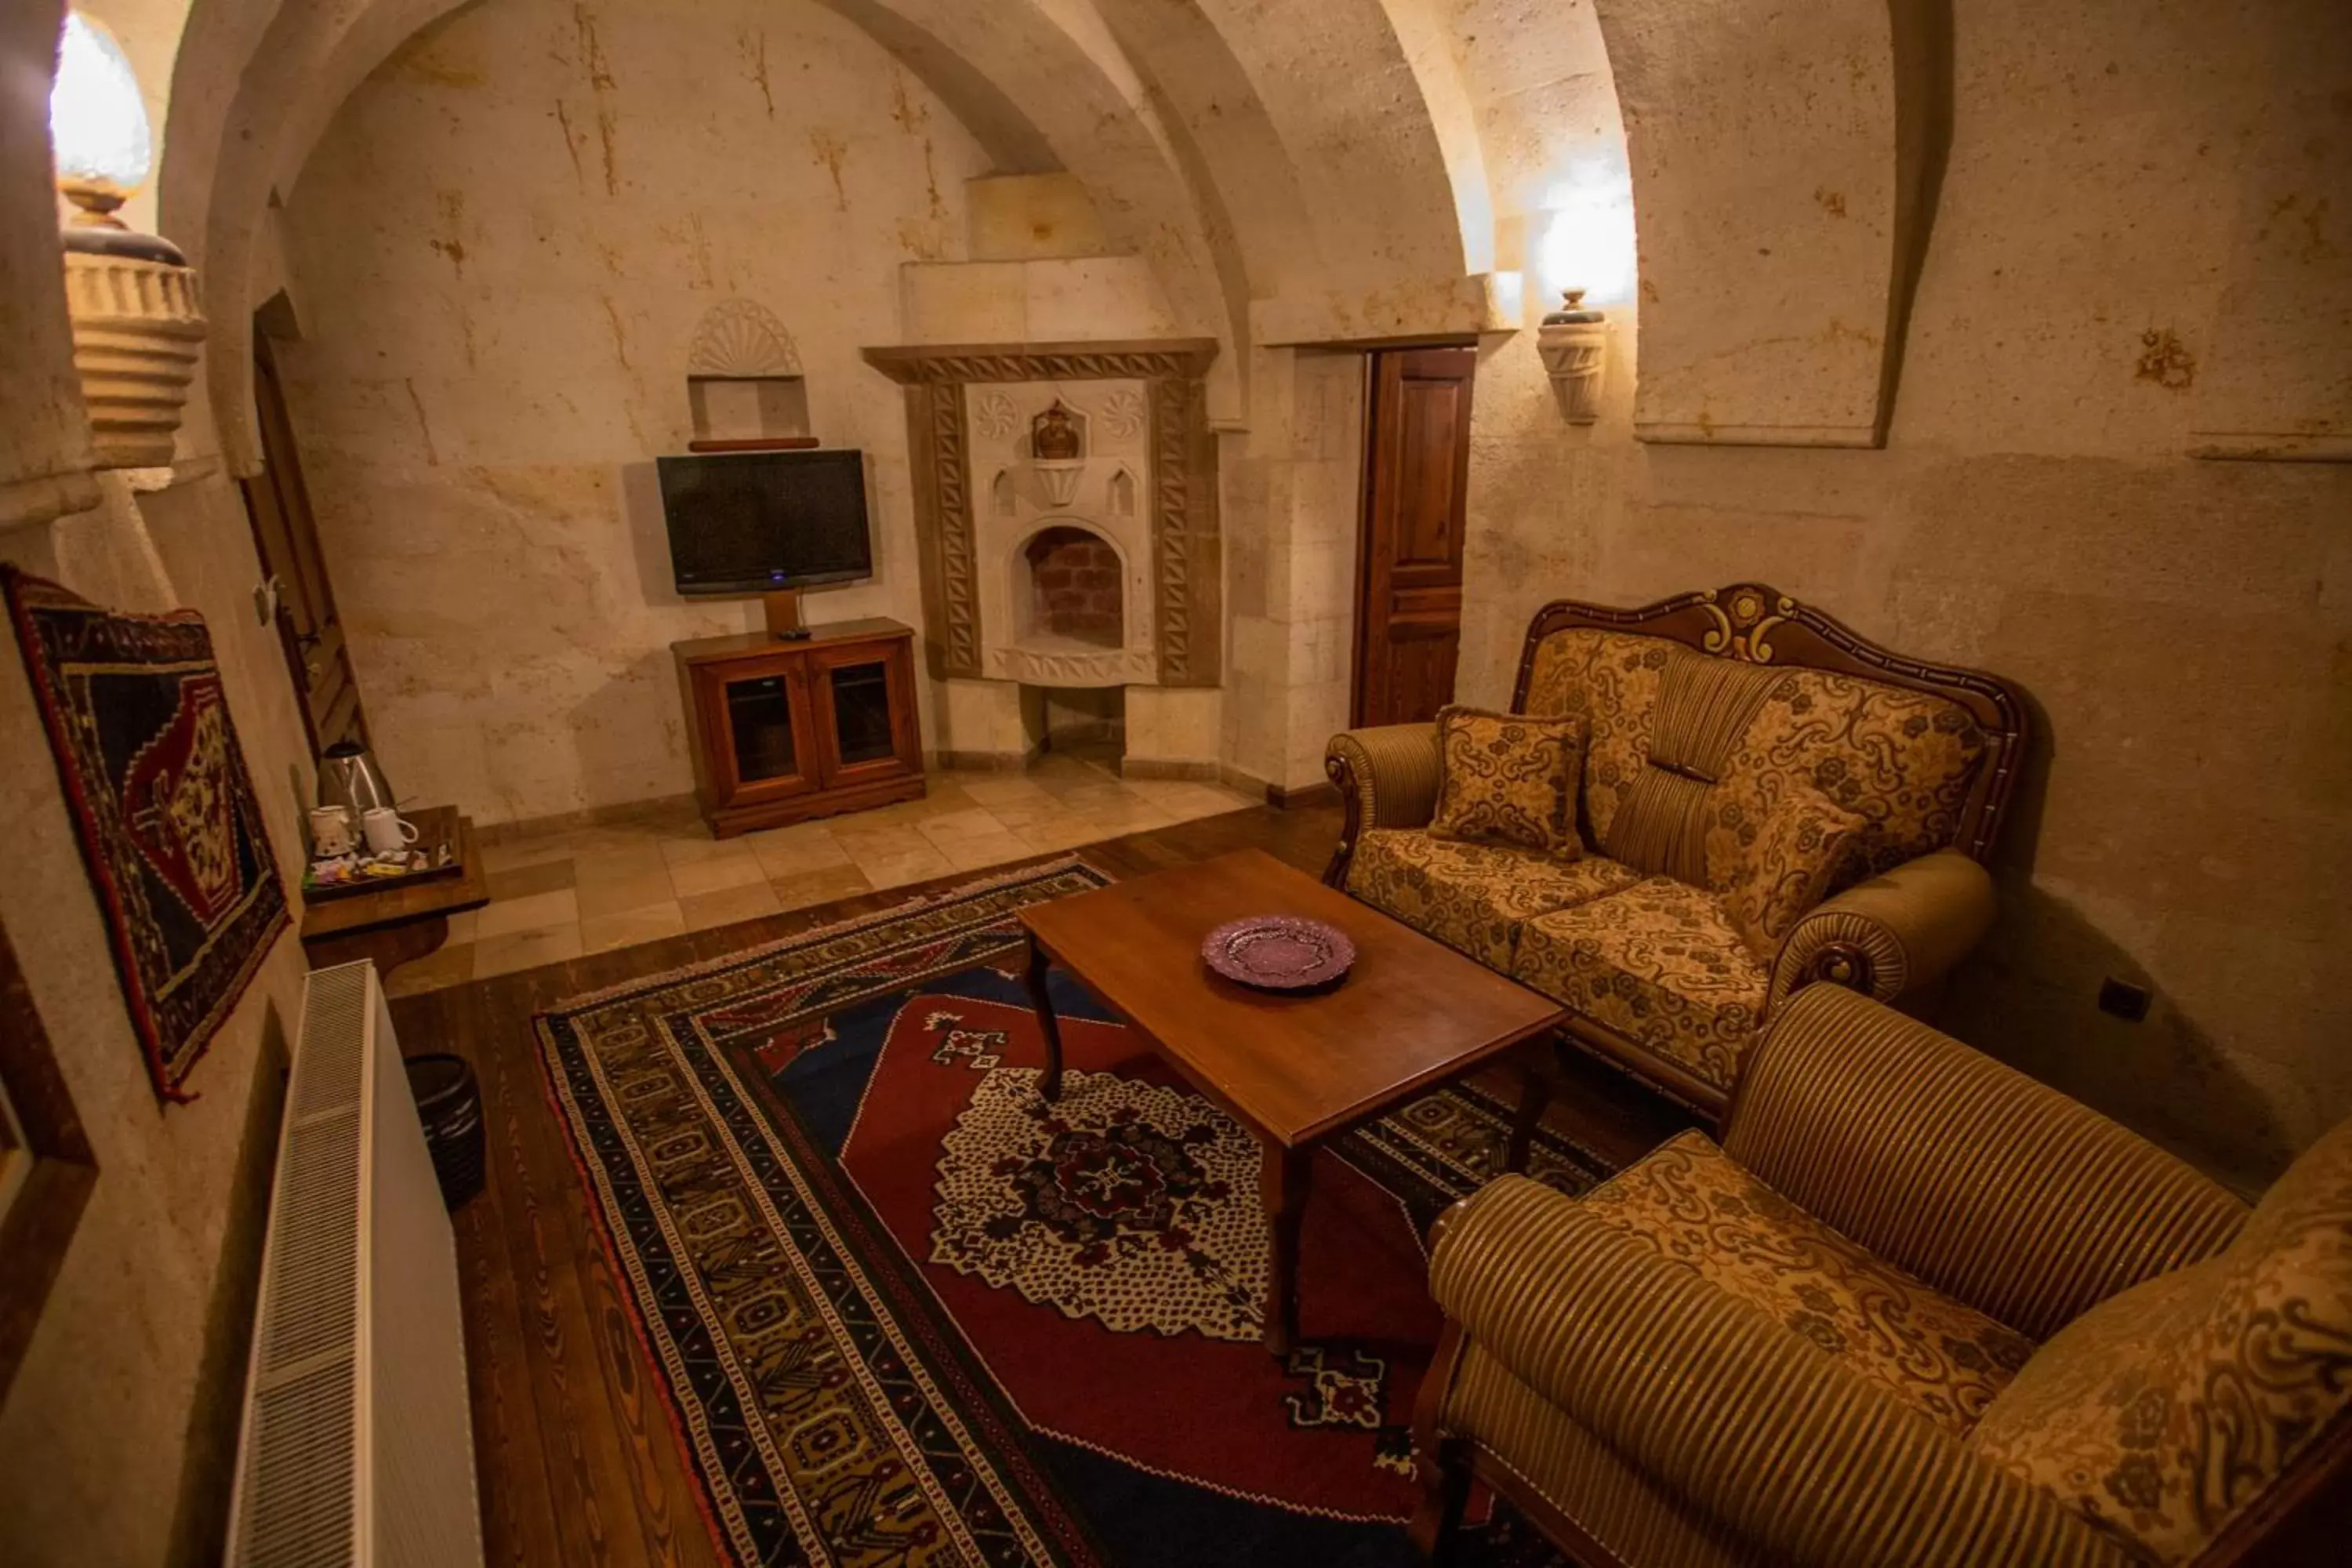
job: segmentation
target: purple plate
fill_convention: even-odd
[[[1261,989],[1288,991],[1310,989],[1332,984],[1345,976],[1356,958],[1354,944],[1344,932],[1325,922],[1298,917],[1271,915],[1241,918],[1215,928],[1202,942],[1202,955],[1212,971],[1234,982]]]

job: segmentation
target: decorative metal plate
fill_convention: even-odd
[[[1298,991],[1331,985],[1344,977],[1357,957],[1353,942],[1343,931],[1325,922],[1292,916],[1267,915],[1241,918],[1215,928],[1202,942],[1202,955],[1212,971],[1239,984],[1265,990]]]

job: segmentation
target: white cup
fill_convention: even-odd
[[[420,833],[415,826],[400,817],[394,807],[378,806],[362,813],[362,822],[364,837],[371,852],[379,856],[394,853],[415,842]]]
[[[348,807],[341,805],[328,805],[311,809],[308,814],[314,855],[317,858],[333,858],[351,853],[354,847],[351,813]]]

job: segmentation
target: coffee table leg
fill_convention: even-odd
[[[1286,1360],[1297,1344],[1298,1333],[1298,1262],[1300,1226],[1308,1194],[1312,1160],[1312,1149],[1287,1149],[1269,1143],[1263,1146],[1261,1194],[1270,1229],[1271,1247],[1269,1288],[1263,1342],[1270,1353]]]
[[[1519,1066],[1520,1100],[1511,1129],[1504,1163],[1506,1173],[1524,1173],[1531,1150],[1532,1139],[1551,1095],[1551,1080],[1542,1063],[1531,1054],[1523,1058]]]
[[[1035,1012],[1038,1017],[1045,1045],[1045,1068],[1039,1088],[1044,1100],[1055,1100],[1060,1093],[1062,1068],[1062,1047],[1056,1016],[1046,984],[1051,957],[1033,934],[1029,937],[1025,983]]]

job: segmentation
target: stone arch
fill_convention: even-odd
[[[818,0],[865,30],[926,82],[1008,172],[1066,168],[1089,189],[1114,239],[1150,262],[1184,331],[1221,340],[1209,392],[1223,421],[1242,418],[1255,304],[1276,300],[1275,342],[1463,326],[1465,273],[1491,263],[1492,216],[1474,128],[1428,0],[1334,0],[1309,40],[1230,0],[1106,0],[1097,15],[1032,0],[980,9],[951,0]],[[174,71],[160,218],[205,269],[216,319],[206,388],[226,455],[240,471],[254,466],[248,374],[240,348],[257,254],[257,213],[294,177],[339,106],[401,43],[460,1],[194,0]],[[1368,64],[1332,104],[1290,89],[1344,58]]]
[[[205,385],[225,454],[237,472],[251,472],[259,462],[251,414],[251,367],[241,345],[253,304],[251,284],[261,215],[272,191],[290,182],[342,100],[404,41],[463,0],[382,0],[352,10],[326,0],[287,0],[258,31],[250,25],[264,0],[198,0],[195,11],[221,13],[203,26],[194,16],[174,81],[172,120],[192,148],[184,160],[167,153],[159,205],[165,229],[195,237],[191,257],[205,268],[214,320]],[[1017,162],[1034,163],[1043,145],[1087,185],[1112,235],[1152,264],[1184,332],[1218,338],[1231,351],[1246,338],[1246,300],[1227,299],[1206,231],[1149,97],[1121,62],[1107,62],[1061,28],[1036,0],[1019,0],[979,14],[953,0],[826,0],[829,8],[851,19],[878,10],[897,19],[880,42],[907,50],[968,102],[949,102],[961,116],[968,106]],[[1229,351],[1211,372],[1215,392],[1238,414],[1241,355]],[[1016,101],[1043,105],[1026,132],[1005,124],[1004,107]]]
[[[1642,302],[1635,430],[1643,440],[1873,447],[1883,439],[1898,335],[1907,307],[1911,256],[1924,232],[1920,180],[1930,149],[1920,127],[1929,79],[1920,61],[1898,70],[1898,23],[1908,57],[1925,1],[1835,0],[1799,8],[1746,0],[1696,12],[1674,0],[1594,0],[1624,118],[1638,228]],[[1727,94],[1721,83],[1735,71],[1744,89]]]

